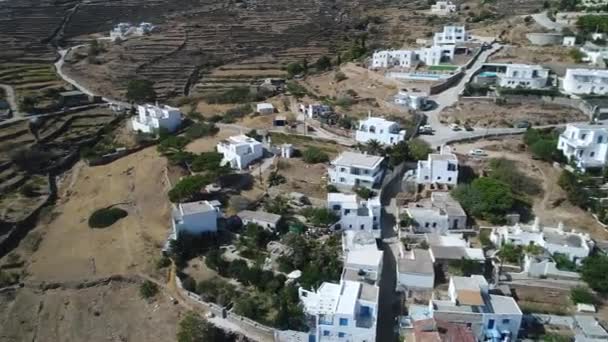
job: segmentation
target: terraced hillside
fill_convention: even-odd
[[[147,37],[133,38],[119,45],[111,45],[99,56],[96,65],[84,58],[66,65],[67,71],[74,78],[95,90],[110,96],[120,97],[124,92],[127,82],[134,77],[146,78],[154,81],[157,92],[163,98],[186,94],[193,88],[205,89],[220,83],[241,83],[271,75],[283,75],[282,69],[287,62],[307,58],[311,61],[333,50],[340,40],[351,30],[350,21],[361,6],[343,0],[306,2],[298,1],[261,0],[257,1],[222,2],[210,1],[191,11],[168,12],[164,18],[147,18],[153,22],[162,21],[157,32]],[[86,39],[80,23],[88,20],[87,11],[89,4],[82,4],[66,25],[64,38],[70,44],[76,44]],[[237,77],[215,70],[210,76],[210,69],[218,65],[234,64],[244,72]],[[252,57],[268,57],[270,65],[262,72],[251,72],[260,68],[249,61]],[[91,18],[92,23],[102,20],[111,7],[118,5],[111,1],[104,9],[100,3],[94,3],[95,8],[100,10],[100,18]],[[98,30],[110,28],[112,20],[108,19],[98,26]],[[359,1],[373,7],[382,2],[377,0]]]

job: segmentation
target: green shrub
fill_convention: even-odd
[[[336,222],[338,219],[337,215],[333,213],[330,209],[324,208],[319,208],[309,207],[302,210],[301,214],[307,218],[307,219],[312,225],[326,227],[331,225]]]
[[[128,212],[122,209],[115,207],[108,208],[99,209],[92,213],[89,218],[88,223],[89,227],[94,228],[102,228],[109,227],[117,221],[127,216],[128,216]]]
[[[303,159],[305,163],[312,164],[328,162],[329,160],[329,156],[324,152],[318,148],[317,147],[313,147],[311,146],[306,149],[303,153]]]
[[[576,304],[582,303],[583,304],[593,304],[597,301],[596,300],[595,296],[586,287],[582,287],[578,286],[571,289],[570,297],[572,301]]]
[[[212,136],[219,132],[219,128],[214,125],[216,124],[210,123],[196,123],[189,127],[188,128],[185,133],[186,137],[190,140],[198,139],[203,137]]]
[[[608,294],[608,277],[606,276],[608,273],[608,256],[602,255],[594,255],[584,259],[581,271],[582,279],[594,290],[602,294]]]
[[[466,184],[460,185],[451,192],[454,198],[458,200],[469,215],[489,221],[493,223],[500,223],[504,222],[505,216],[513,208],[515,201],[510,187],[499,180],[488,177],[482,177],[474,180],[470,185]]]
[[[156,261],[156,268],[159,269],[165,268],[171,265],[171,259],[165,256],[162,256],[161,258]]]
[[[139,103],[148,102],[152,102],[156,100],[156,93],[154,89],[154,83],[148,80],[130,80],[127,85],[127,89],[126,98],[131,102]]]
[[[334,78],[336,82],[340,82],[346,80],[348,78],[343,72],[339,71],[335,73]]]
[[[154,297],[159,291],[157,284],[148,280],[146,280],[141,284],[140,289],[140,295],[141,297],[146,299]]]
[[[196,175],[182,178],[168,193],[170,201],[174,203],[184,202],[192,198],[197,194],[207,185],[214,181],[214,176],[207,174],[203,175]]]
[[[374,191],[371,190],[371,189],[363,187],[358,187],[353,191],[360,197],[364,199],[369,199],[373,197],[374,195]]]

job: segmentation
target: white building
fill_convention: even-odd
[[[237,215],[241,220],[244,226],[250,223],[256,224],[264,228],[272,231],[276,230],[278,224],[282,216],[262,211],[255,211],[245,210],[238,213]]]
[[[445,45],[450,44],[454,45],[464,43],[470,40],[466,31],[465,26],[444,26],[443,31],[435,33],[433,39],[434,45]]]
[[[416,52],[411,50],[381,50],[373,53],[372,58],[372,63],[371,67],[375,69],[378,68],[390,68],[394,67],[409,68],[413,66],[415,61],[417,60],[416,56]]]
[[[431,11],[433,14],[440,15],[446,15],[457,12],[457,6],[450,1],[438,1],[433,5],[431,5]]]
[[[381,238],[381,204],[378,196],[367,200],[360,199],[356,194],[328,193],[327,202],[327,207],[335,213],[340,219],[334,226],[335,229],[362,231],[370,233],[376,238]]]
[[[196,202],[180,203],[173,207],[172,220],[173,236],[178,237],[181,232],[185,232],[196,235],[207,233],[212,233],[217,232],[217,220],[219,216],[219,208],[208,201],[198,201]]]
[[[430,300],[429,307],[434,319],[465,325],[470,328],[479,341],[516,341],[521,324],[523,314],[516,302],[512,297],[489,294],[489,285],[483,276],[474,275],[470,277],[451,277],[448,289],[449,297],[441,300],[436,299]]]
[[[591,94],[604,95],[608,93],[608,70],[588,69],[567,69],[566,74],[563,80],[563,88],[566,93],[571,94]]]
[[[589,63],[593,65],[600,66],[604,64],[604,60],[608,58],[608,47],[598,45],[590,42],[586,42],[583,46],[580,47],[580,51],[586,55],[582,60]]]
[[[454,233],[446,235],[441,235],[434,233],[424,235],[430,247],[429,250],[434,264],[441,264],[447,267],[452,261],[459,261],[463,259],[474,261],[481,264],[485,263],[485,254],[481,248],[471,248],[469,242],[465,240],[463,234],[458,234]]]
[[[154,133],[161,129],[165,129],[170,132],[174,132],[182,123],[182,115],[178,108],[176,108],[165,105],[158,106],[158,105],[147,104],[138,106],[138,115],[131,119],[132,127],[134,131],[139,131],[145,133]]]
[[[593,342],[608,341],[608,332],[602,326],[595,317],[588,315],[574,315],[574,325],[573,329],[575,333],[575,342]]]
[[[576,37],[574,36],[566,36],[563,38],[563,42],[562,45],[564,46],[568,46],[572,47],[576,45]]]
[[[314,322],[311,333],[315,335],[315,341],[320,342],[328,341],[371,342],[376,341],[376,329],[378,309],[378,287],[364,282],[341,280],[339,284],[325,282],[315,291],[308,291],[302,288],[299,289],[299,296],[304,308],[305,313],[314,319]]]
[[[344,266],[342,275],[342,279],[355,281],[366,282],[373,284],[375,284],[380,280],[382,271],[383,259],[383,252],[376,248],[372,249],[352,250],[345,254]]]
[[[270,103],[260,103],[256,105],[256,112],[260,113],[261,114],[273,114],[275,109],[273,105]]]
[[[254,161],[263,157],[263,147],[261,143],[254,139],[243,135],[236,136],[233,136],[221,141],[217,145],[217,151],[223,155],[222,164],[228,164],[233,168],[241,170],[247,168],[248,165]]]
[[[412,297],[414,292],[429,292],[433,290],[434,286],[434,268],[432,256],[429,250],[415,248],[410,250],[405,250],[403,244],[399,242],[399,257],[397,260],[397,290],[405,292],[407,297]]]
[[[333,161],[328,169],[329,181],[332,185],[348,187],[361,187],[372,188],[381,181],[384,173],[383,157],[369,155],[348,151],[344,151]]]
[[[506,69],[504,73],[498,75],[499,82],[499,86],[511,88],[521,87],[537,89],[546,87],[549,79],[549,70],[539,65],[515,64],[505,64]]]
[[[529,226],[517,224],[514,227],[506,226],[494,228],[490,236],[491,241],[499,248],[505,244],[511,244],[521,246],[536,245],[541,247],[551,254],[559,253],[568,256],[570,260],[578,263],[589,255],[594,246],[592,241],[587,233],[580,233],[573,230],[569,232],[564,231],[563,225],[560,223],[557,228],[542,227],[536,219],[534,224]]]
[[[355,136],[356,141],[362,143],[366,143],[371,140],[375,140],[384,145],[394,145],[405,139],[406,131],[401,129],[398,123],[378,117],[369,117],[364,120],[360,120]]]
[[[115,26],[110,32],[110,40],[114,42],[114,41],[119,40],[125,40],[132,36],[141,36],[149,33],[154,30],[155,26],[150,23],[143,22],[138,26],[134,26],[129,23],[120,23]]]
[[[301,113],[305,114],[308,118],[324,117],[333,114],[333,110],[331,106],[317,103],[318,104],[300,104],[299,109]]]
[[[408,108],[414,110],[420,110],[424,109],[427,103],[427,99],[428,95],[426,92],[420,91],[414,88],[412,89],[407,89],[403,88],[405,89],[400,89],[394,98],[394,103]]]
[[[437,153],[429,154],[427,161],[418,161],[416,176],[416,182],[419,184],[430,184],[435,183],[439,184],[456,185],[458,178],[458,159],[453,153],[444,151],[442,149],[441,153]]]
[[[578,168],[585,170],[589,168],[599,168],[605,166],[608,160],[608,125],[572,124],[568,124],[565,131],[559,137],[557,149],[561,151],[568,159],[575,162]]]
[[[433,233],[444,234],[456,230],[462,230],[466,229],[466,223],[467,217],[465,212],[459,203],[450,196],[449,192],[433,192],[430,199],[426,199],[416,202],[409,203],[406,212],[415,222],[412,227],[415,233]]]
[[[439,65],[445,62],[448,62],[454,60],[455,50],[455,45],[450,45],[445,44],[441,45],[436,45],[429,47],[422,48],[416,51],[417,56],[418,60],[422,62],[428,66]]]

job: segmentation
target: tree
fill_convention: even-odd
[[[154,297],[159,291],[157,284],[148,280],[145,280],[140,286],[140,295],[141,297],[146,299]]]
[[[603,294],[608,294],[608,277],[606,276],[608,273],[608,256],[604,255],[595,255],[586,258],[583,260],[581,274],[584,281],[594,290]]]
[[[36,111],[35,110],[38,103],[38,98],[34,96],[29,95],[25,95],[27,96],[22,97],[18,104],[18,108],[20,112],[26,112],[24,113]]]
[[[414,139],[409,142],[409,151],[411,159],[416,161],[419,160],[426,160],[428,156],[432,151],[430,145],[426,142],[420,139]]]
[[[211,174],[216,177],[223,174],[229,173],[230,169],[227,165],[221,167],[221,163],[223,159],[223,154],[216,152],[203,152],[197,156],[196,155],[192,161],[191,166],[192,171],[197,172],[207,172]]]
[[[193,312],[188,312],[182,320],[180,321],[177,336],[177,342],[219,342],[223,334],[219,331],[211,324],[202,318],[197,314]]]
[[[367,142],[364,147],[363,150],[372,155],[376,155],[380,156],[384,155],[385,151],[382,145],[378,140],[372,139]]]
[[[555,141],[551,140],[539,140],[530,146],[531,152],[535,157],[545,161],[551,161],[555,159],[559,152],[557,149],[557,145]]]
[[[309,164],[323,163],[329,161],[329,156],[324,152],[317,147],[311,146],[310,145],[303,153],[303,161]]]
[[[374,191],[371,190],[371,189],[364,187],[356,187],[354,190],[356,194],[360,197],[364,199],[368,199],[374,196]]]
[[[584,57],[586,57],[586,55],[582,52],[579,50],[575,48],[568,50],[568,54],[572,59],[575,63],[581,63]]]
[[[322,71],[329,70],[327,69],[331,68],[331,60],[329,57],[325,56],[321,56],[316,62],[315,65],[317,69],[317,70]]]
[[[264,203],[264,207],[265,211],[279,215],[284,216],[289,214],[290,209],[288,201],[285,197],[281,196],[277,196],[273,198],[268,200]]]
[[[319,208],[309,207],[302,210],[301,214],[306,217],[309,222],[314,226],[327,227],[338,221],[338,217],[334,212],[327,208]]]
[[[410,151],[408,143],[405,141],[401,141],[388,149],[389,161],[390,165],[396,166],[409,159],[410,157]]]
[[[195,195],[199,194],[204,187],[209,184],[213,182],[213,177],[207,174],[203,175],[197,175],[185,177],[180,180],[168,193],[170,201],[174,203],[183,202],[193,198]]]
[[[213,136],[219,132],[219,128],[213,123],[195,123],[186,130],[185,134],[188,139],[191,140],[209,136]]]
[[[286,182],[286,178],[283,176],[277,171],[272,171],[269,175],[267,181],[269,187],[276,186],[277,186]]]
[[[520,262],[522,255],[522,249],[518,246],[511,244],[504,244],[500,249],[498,253],[502,260],[512,264],[517,264]]]
[[[154,83],[148,80],[135,79],[128,82],[127,86],[127,90],[126,97],[128,101],[136,103],[152,102],[156,100],[156,93],[154,89]]]
[[[474,180],[470,185],[465,184],[459,186],[452,191],[452,195],[460,202],[463,207],[470,215],[487,220],[493,223],[499,223],[504,222],[504,217],[512,208],[515,202],[511,190],[508,185],[498,180],[487,177],[483,177]]]
[[[300,63],[292,62],[294,63],[290,63],[287,67],[287,71],[288,73],[291,77],[302,74],[304,72],[304,68]]]

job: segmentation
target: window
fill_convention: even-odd
[[[425,224],[425,228],[428,228],[430,224],[428,223],[430,222],[426,222]]]
[[[344,212],[345,216],[346,215],[350,214],[350,209],[345,209]]]
[[[341,209],[341,205],[337,204],[334,204],[332,207],[333,210],[336,211],[340,210]]]
[[[323,331],[323,336],[330,336],[330,331],[326,330]]]
[[[510,320],[508,319],[503,319],[502,322],[502,324],[506,324],[505,325],[510,323]]]
[[[595,153],[596,152],[590,152],[590,157],[594,157]]]
[[[364,230],[365,229],[365,225],[363,224],[361,224],[360,227],[361,230]]]
[[[451,182],[452,181],[452,177],[448,177],[448,181]]]
[[[346,172],[346,169],[342,167],[340,168],[340,172]]]
[[[439,176],[438,175],[437,180],[441,180],[441,176]]]
[[[347,335],[343,332],[339,332],[338,335],[339,338],[343,338]]]
[[[340,326],[348,326],[348,319],[344,318],[340,318],[339,323]]]
[[[345,183],[346,179],[345,181],[345,178],[340,178],[340,182],[343,183]]]
[[[581,136],[581,140],[585,140],[587,135],[586,134],[582,134]]]
[[[603,136],[598,136],[597,142],[598,144],[603,142]]]
[[[436,228],[437,225],[436,222],[433,222],[432,225],[433,228]]]

